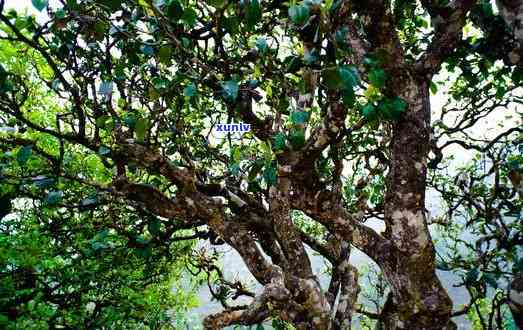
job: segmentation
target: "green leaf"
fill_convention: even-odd
[[[48,0],[32,0],[32,3],[35,8],[39,11],[41,11],[45,8],[46,8],[48,4]]]
[[[357,71],[354,66],[349,66],[346,65],[335,68],[329,68],[325,69],[322,73],[323,81],[326,86],[331,89],[343,89],[352,90],[359,82],[359,76]]]
[[[278,132],[274,137],[274,150],[276,151],[280,151],[285,149],[285,144],[286,138],[284,134],[280,132]]]
[[[232,159],[234,163],[239,163],[241,159],[241,152],[240,148],[236,147],[233,150],[232,155]]]
[[[224,17],[222,20],[223,27],[224,27],[226,31],[232,34],[236,34],[239,30],[240,20],[238,17],[234,16],[232,17]]]
[[[149,123],[148,123],[147,119],[141,118],[137,120],[135,126],[135,131],[136,137],[139,142],[143,142],[145,139],[146,134],[148,130]]]
[[[98,150],[98,154],[102,156],[106,156],[110,154],[111,152],[111,151],[107,146],[103,145],[101,145]]]
[[[512,271],[516,273],[519,272],[523,272],[523,256],[521,257],[519,257],[517,261],[514,264],[512,268]]]
[[[266,167],[263,173],[263,177],[268,186],[272,186],[276,184],[277,180],[277,170],[275,166],[273,165],[269,165],[271,166],[266,166]]]
[[[234,163],[229,167],[229,171],[232,175],[237,176],[240,174],[240,165],[238,163]]]
[[[167,89],[169,82],[167,79],[160,77],[155,77],[152,79],[152,83],[155,89],[164,91],[163,90]]]
[[[367,103],[362,109],[362,114],[364,118],[370,121],[376,118],[376,110],[375,106],[371,103]]]
[[[153,56],[154,54],[154,49],[151,45],[145,44],[140,47],[140,51],[145,55],[148,56]]]
[[[352,89],[344,89],[341,91],[342,95],[342,101],[346,106],[351,107],[355,104],[356,99],[354,90]]]
[[[263,154],[263,156],[266,162],[270,162],[273,157],[273,153],[272,151],[271,144],[263,141],[261,141],[259,147]]]
[[[374,67],[379,64],[378,63],[377,59],[373,56],[365,56],[363,60],[363,64],[368,67]]]
[[[152,250],[150,245],[143,246],[145,247],[135,249],[134,251],[136,254],[138,256],[142,258],[147,258],[152,255]]]
[[[483,278],[487,284],[494,288],[497,288],[498,286],[497,282],[493,275],[489,273],[483,273],[482,278],[483,276]]]
[[[298,149],[302,147],[305,143],[305,133],[304,129],[298,128],[294,129],[293,128],[290,132],[289,139],[293,148]]]
[[[295,125],[301,125],[305,123],[308,119],[309,118],[309,114],[307,112],[303,111],[293,111],[291,114],[291,122]]]
[[[335,68],[328,68],[322,71],[322,79],[324,84],[330,89],[335,89],[339,88],[342,84],[342,79],[337,68],[333,67]]]
[[[286,329],[285,324],[282,320],[278,319],[273,319],[271,326],[276,330],[284,330]]]
[[[303,59],[306,64],[309,65],[313,63],[318,60],[319,56],[317,49],[313,49],[311,50],[307,50],[305,51]]]
[[[396,98],[390,99],[391,98],[384,99],[379,103],[379,107],[380,113],[383,118],[390,120],[394,120],[398,119],[401,113],[405,111],[407,104],[404,100],[398,97],[394,97]]]
[[[190,84],[184,88],[183,92],[184,96],[191,98],[196,96],[197,94],[197,92],[196,87],[194,83],[192,83]]]
[[[262,324],[258,324],[256,328],[256,330],[264,330],[264,326]]]
[[[229,101],[235,101],[238,96],[239,88],[239,86],[237,82],[233,80],[228,80],[230,81],[225,81],[221,83],[222,87],[223,94],[225,99]]]
[[[65,12],[63,9],[58,9],[55,13],[55,17],[59,19],[61,19],[65,18],[66,13]]]
[[[494,15],[493,8],[492,9],[492,4],[487,1],[482,1],[480,5],[482,11],[485,16],[490,17]]]
[[[342,81],[343,87],[343,88],[348,89],[352,89],[358,85],[360,78],[357,70],[354,66],[350,65],[345,65],[338,68],[338,71]]]
[[[158,58],[161,63],[165,64],[169,64],[171,59],[171,54],[172,50],[171,46],[167,45],[163,46],[158,50]]]
[[[267,53],[268,47],[268,46],[267,42],[265,38],[260,37],[260,38],[257,39],[256,44],[257,49],[263,54]]]
[[[148,224],[147,228],[149,232],[152,236],[156,236],[160,233],[161,227],[161,222],[158,220],[154,220]]]
[[[7,72],[4,67],[0,64],[0,84],[6,83],[5,82],[7,79]]]
[[[191,45],[191,40],[185,37],[183,37],[181,38],[182,42],[182,46],[186,48],[189,48]]]
[[[428,28],[428,22],[421,16],[415,16],[414,21],[415,26],[418,27]]]
[[[183,12],[184,12],[182,7],[179,1],[177,0],[170,0],[169,3],[166,8],[167,12],[167,15],[171,20],[176,21],[183,17]]]
[[[113,11],[115,11],[119,9],[122,3],[122,0],[98,0],[97,2],[102,4],[109,9]]]
[[[511,75],[511,77],[515,84],[519,84],[523,83],[523,66],[516,66],[513,71]]]
[[[104,39],[106,30],[108,26],[107,25],[105,22],[101,21],[97,21],[94,25],[94,38],[99,41],[101,41]]]
[[[393,114],[394,117],[399,115],[406,110],[407,106],[407,102],[402,99],[398,97],[396,97],[390,101],[392,102],[390,103]]]
[[[20,165],[25,165],[32,154],[32,146],[30,145],[26,146],[23,146],[18,150],[17,155],[17,160]]]
[[[130,128],[134,128],[136,124],[136,120],[137,122],[135,115],[131,113],[126,113],[123,117],[124,123]]]
[[[160,77],[155,77],[152,79],[152,83],[155,89],[162,91],[166,90],[168,86],[169,82],[167,79]]]
[[[122,108],[122,109],[126,107],[127,103],[127,101],[123,98],[119,98],[117,102],[118,107]]]
[[[113,88],[113,82],[111,81],[103,81],[100,85],[99,89],[99,93],[107,98],[108,97],[112,94]]]
[[[50,191],[45,199],[45,203],[48,205],[55,205],[59,203],[62,199],[63,195],[63,192],[61,191]]]
[[[473,268],[466,273],[465,279],[465,283],[470,284],[468,285],[476,283],[477,280],[479,275],[479,271],[477,268]]]
[[[368,76],[371,83],[373,85],[378,88],[380,88],[384,86],[387,78],[386,74],[384,70],[380,68],[376,68],[370,72]]]
[[[247,25],[252,28],[253,27],[260,21],[262,17],[262,13],[260,4],[258,0],[249,0],[251,1],[247,1],[246,14]]]
[[[94,206],[97,202],[98,204],[98,199],[96,195],[96,194],[92,195],[91,196],[81,200],[80,205],[85,208],[92,206]]]
[[[182,19],[185,24],[190,27],[192,27],[196,24],[197,20],[197,14],[195,10],[191,8],[186,8],[183,13]]]
[[[430,90],[433,95],[435,95],[437,93],[438,89],[437,85],[433,82],[431,80],[430,86]]]
[[[293,23],[300,26],[304,25],[308,20],[310,16],[310,12],[309,7],[304,4],[300,4],[302,5],[294,5],[289,8],[288,13]]]
[[[300,69],[303,65],[303,63],[300,57],[295,56],[291,56],[285,59],[285,62],[289,61],[286,68],[286,71],[289,73],[294,73],[300,70]]]
[[[262,152],[265,160],[266,162],[270,162],[273,156],[272,148],[270,143],[267,143],[263,141],[261,141],[259,147],[259,148]]]
[[[261,82],[255,79],[251,80],[248,81],[248,86],[253,89],[257,88],[258,86],[259,88],[260,83]]]
[[[248,180],[251,181],[255,180],[257,176],[263,167],[264,165],[263,160],[259,159],[252,164],[252,165],[248,175]]]
[[[110,116],[104,115],[97,118],[96,119],[96,126],[98,126],[100,128],[110,128],[111,125],[110,125],[112,121]]]
[[[345,45],[347,42],[347,37],[349,30],[347,26],[343,26],[335,32],[335,38],[336,42],[340,45]]]
[[[206,2],[210,5],[216,8],[221,8],[223,5],[225,1],[226,0],[207,0]]]

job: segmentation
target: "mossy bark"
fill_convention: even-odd
[[[385,210],[386,230],[385,235],[391,243],[388,253],[382,257],[383,271],[391,287],[391,296],[384,309],[382,319],[386,329],[443,329],[448,326],[452,307],[452,303],[436,274],[434,247],[428,230],[425,206],[425,198],[427,167],[427,155],[429,150],[430,128],[430,107],[428,87],[426,82],[418,80],[408,72],[400,72],[396,77],[397,94],[407,101],[408,108],[398,121],[393,124],[391,147],[391,170],[388,177],[388,185]]]

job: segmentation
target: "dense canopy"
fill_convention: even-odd
[[[327,0],[281,1],[241,0],[62,0],[49,4],[47,0],[31,0],[46,19],[8,8],[5,0],[0,0],[0,323],[10,329],[185,328],[184,314],[197,304],[194,294],[199,284],[206,283],[223,310],[204,316],[204,329],[269,324],[278,329],[347,329],[351,327],[387,329],[454,329],[453,317],[467,314],[471,325],[480,329],[512,328],[523,323],[522,145],[523,1],[448,0]],[[250,286],[244,279],[226,277],[210,247],[225,244],[237,251],[259,287]],[[471,299],[464,305],[453,304],[438,275],[452,271]],[[365,273],[348,259],[355,248],[368,256],[376,267],[376,279],[362,282]],[[329,284],[323,285],[311,264],[311,254],[319,254],[328,265]],[[243,132],[231,132],[225,124],[240,124]],[[373,286],[374,304],[362,298]]]

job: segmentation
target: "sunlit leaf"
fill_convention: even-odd
[[[376,108],[371,103],[367,103],[362,109],[362,113],[363,117],[369,120],[373,120],[376,116]]]
[[[100,85],[99,90],[99,94],[101,94],[106,97],[108,97],[112,94],[113,88],[113,82],[111,81],[103,81]]]
[[[274,150],[276,151],[280,151],[284,149],[285,148],[285,144],[286,138],[284,134],[280,132],[276,134],[274,138]]]
[[[261,6],[260,5],[259,0],[248,0],[244,3],[246,3],[246,16],[247,24],[249,27],[253,27],[257,23],[259,22],[262,16]]]
[[[376,68],[369,73],[368,78],[369,76],[369,81],[375,86],[379,88],[383,87],[385,85],[386,79],[386,74],[384,70],[380,68]]]
[[[263,173],[263,177],[265,181],[268,186],[272,186],[276,184],[277,180],[277,171],[276,167],[271,165],[266,167]]]
[[[63,192],[59,190],[57,191],[50,191],[44,201],[47,205],[54,205],[58,204],[62,200],[63,194]]]
[[[24,146],[19,149],[17,153],[17,160],[20,165],[25,165],[32,154],[32,146],[28,145],[29,146]]]
[[[149,126],[147,119],[141,118],[137,120],[135,126],[135,132],[137,140],[141,142],[145,139]]]
[[[304,4],[300,4],[302,5],[294,5],[289,8],[288,13],[293,23],[300,26],[305,24],[308,20],[310,15],[310,11],[308,6]]]
[[[305,143],[305,133],[304,129],[300,128],[290,130],[289,139],[293,148],[298,149],[302,147]]]
[[[41,11],[46,8],[48,4],[48,0],[32,0],[32,3],[35,8],[39,11]]]
[[[309,118],[309,114],[305,111],[295,111],[291,113],[291,122],[296,125],[300,125],[305,123],[308,119]]]
[[[167,12],[167,16],[172,20],[177,20],[183,17],[184,11],[179,1],[177,0],[169,0],[169,1],[166,7]]]
[[[226,81],[222,82],[222,88],[223,94],[225,99],[229,101],[235,101],[238,96],[239,88],[238,82],[231,80],[228,81]]]
[[[191,83],[184,88],[183,92],[184,96],[186,96],[190,98],[194,97],[197,95],[197,91],[196,87],[194,83]]]

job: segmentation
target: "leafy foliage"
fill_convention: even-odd
[[[501,328],[511,320],[490,315],[505,313],[507,298],[502,287],[522,271],[521,202],[521,111],[515,107],[521,103],[522,67],[513,65],[517,43],[513,31],[486,1],[457,1],[450,10],[446,2],[393,1],[388,9],[380,3],[359,1],[161,0],[68,0],[55,5],[43,0],[32,0],[35,9],[49,16],[44,23],[23,12],[0,8],[0,302],[0,322],[8,328],[170,328],[174,318],[196,304],[193,295],[182,290],[188,280],[192,291],[204,275],[212,295],[226,310],[204,320],[220,322],[220,316],[241,315],[226,322],[262,328],[261,319],[273,318],[273,328],[290,328],[284,319],[307,329],[323,315],[339,327],[355,313],[356,296],[343,313],[336,313],[343,290],[358,284],[348,282],[350,246],[358,247],[378,264],[374,284],[364,295],[394,298],[402,315],[386,309],[386,300],[373,299],[379,322],[426,320],[425,312],[445,324],[451,311],[443,288],[430,297],[421,297],[418,267],[424,267],[432,288],[440,288],[432,259],[441,270],[456,272],[472,298],[468,312],[472,322],[481,324],[485,313]],[[213,255],[196,250],[196,240],[206,240],[208,245],[228,244],[238,251],[259,283],[283,290],[286,302],[253,293],[241,280],[227,280]],[[314,278],[305,244],[331,263],[331,285],[326,293]],[[435,221],[424,213],[427,186],[439,194],[441,209]],[[234,312],[230,302],[241,296],[269,301],[237,307],[240,311],[261,306],[260,314]],[[250,124],[250,132],[214,134],[218,124]],[[477,157],[456,170],[450,158],[465,151]],[[425,237],[438,224],[437,258]],[[429,91],[449,101],[440,109],[430,108]],[[368,226],[366,220],[379,221],[386,229],[382,232]],[[482,129],[499,118],[504,118],[496,129]],[[477,136],[484,131],[497,132],[494,136]],[[442,65],[447,76],[438,78]]]

